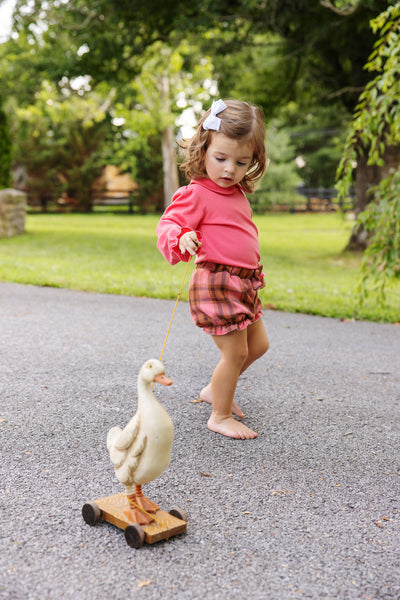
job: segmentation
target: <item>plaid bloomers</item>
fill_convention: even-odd
[[[214,335],[222,335],[235,330],[242,330],[259,319],[263,313],[261,311],[261,302],[258,296],[258,290],[265,286],[261,265],[256,269],[249,269],[218,264],[210,262],[202,262],[197,264],[190,281],[189,290],[189,300],[191,316],[195,324],[207,333]]]

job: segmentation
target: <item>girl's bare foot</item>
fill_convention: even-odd
[[[219,433],[228,437],[239,439],[252,439],[256,438],[258,434],[252,430],[242,423],[236,421],[233,417],[229,417],[221,419],[216,418],[212,414],[207,424],[209,429],[214,432]]]
[[[200,395],[200,399],[205,402],[209,404],[212,404],[212,400],[211,383],[201,390]],[[234,401],[233,403],[232,401],[232,414],[236,415],[237,417],[242,418],[245,416],[244,414]]]

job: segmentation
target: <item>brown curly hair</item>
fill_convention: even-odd
[[[227,108],[217,114],[221,121],[218,132],[214,130],[203,130],[204,121],[210,113],[211,108],[204,114],[198,123],[196,132],[191,139],[180,144],[185,149],[186,159],[180,166],[189,180],[207,176],[205,168],[205,155],[213,134],[221,133],[229,138],[253,144],[254,148],[253,155],[249,169],[240,183],[245,192],[254,192],[255,183],[264,175],[266,167],[265,134],[264,116],[260,108],[242,101],[228,99],[225,103]]]

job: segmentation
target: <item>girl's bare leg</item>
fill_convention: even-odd
[[[261,319],[260,319],[246,328],[247,342],[247,356],[240,370],[239,376],[256,360],[262,356],[269,349],[269,340],[263,323]],[[200,399],[212,405],[212,383],[210,383],[200,392]],[[233,414],[241,418],[245,416],[241,409],[237,405],[233,400],[232,402],[232,414]]]
[[[200,395],[200,399],[205,402],[209,404],[212,404],[212,383],[210,382],[206,387],[201,390]],[[241,418],[245,416],[241,409],[237,406],[237,405],[233,400],[232,405],[232,414],[233,414]]]
[[[213,339],[221,353],[221,358],[214,371],[212,377],[212,390],[213,406],[211,415],[208,421],[208,428],[212,431],[219,433],[228,437],[239,439],[250,439],[256,437],[256,433],[232,417],[232,403],[240,371],[247,357],[247,337],[246,330],[231,332],[225,335],[217,336],[213,336]]]

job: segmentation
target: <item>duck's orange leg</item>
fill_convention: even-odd
[[[130,506],[124,513],[131,521],[132,523],[136,523],[140,525],[147,525],[155,520],[148,513],[155,513],[160,507],[155,503],[143,495],[141,485],[137,485],[135,494],[126,495]]]
[[[143,510],[147,512],[154,513],[161,508],[155,503],[143,495],[142,489],[142,485],[136,485],[136,492],[134,496],[135,498],[134,502]]]

